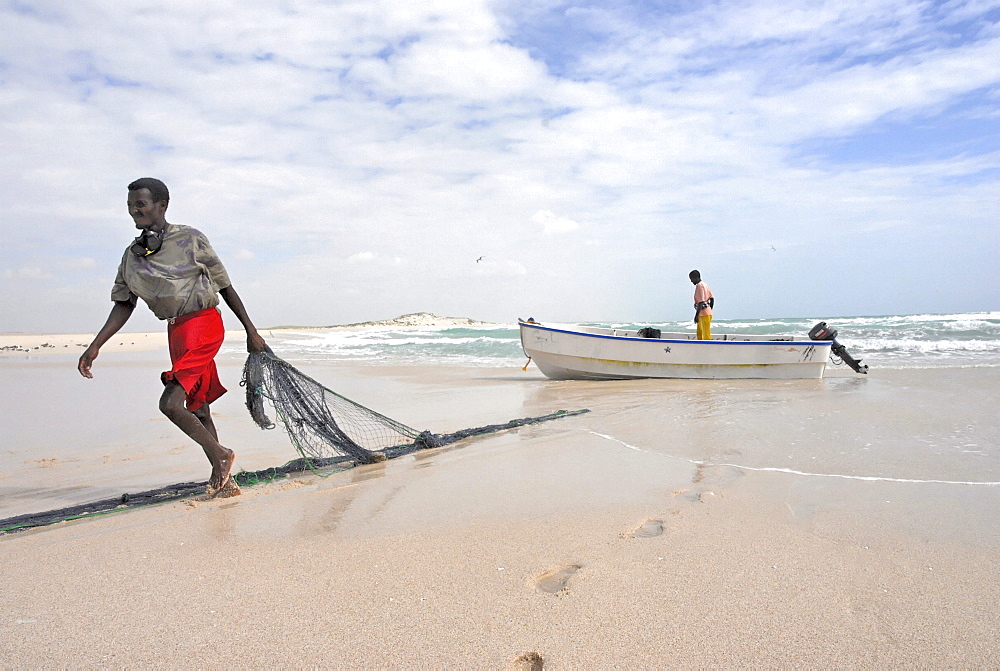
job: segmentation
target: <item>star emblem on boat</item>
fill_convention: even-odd
[[[669,347],[665,347],[664,349],[665,353],[669,353],[671,352],[671,348]]]

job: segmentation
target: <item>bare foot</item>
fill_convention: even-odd
[[[235,453],[228,448],[222,447],[224,455],[213,464],[212,472],[207,487],[207,494],[214,495],[224,488],[229,480],[231,471],[235,460]]]
[[[238,496],[240,496],[242,492],[239,486],[234,478],[229,477],[223,487],[216,492],[213,496],[213,498],[228,498]]]

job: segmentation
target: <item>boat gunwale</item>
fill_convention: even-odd
[[[829,346],[833,342],[829,340],[816,341],[806,339],[797,341],[793,335],[792,340],[784,339],[767,340],[763,341],[723,340],[676,339],[654,338],[648,338],[628,336],[598,334],[562,329],[535,323],[520,322],[518,326],[533,328],[571,335],[602,339],[635,341],[655,343],[732,345],[773,345],[783,343],[790,343],[819,346]],[[741,335],[739,334],[719,334],[723,335]]]

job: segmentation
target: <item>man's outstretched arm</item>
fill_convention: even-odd
[[[100,348],[116,333],[123,327],[130,317],[135,307],[130,301],[116,301],[105,324],[95,337],[93,341],[80,357],[78,363],[78,370],[85,378],[94,378],[90,370],[94,360],[98,356]]]
[[[261,352],[266,348],[266,343],[260,335],[250,319],[243,304],[241,299],[232,285],[220,290],[220,294],[226,303],[242,324],[247,334],[247,348],[248,352]]]

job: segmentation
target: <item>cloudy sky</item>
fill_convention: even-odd
[[[893,314],[1000,310],[1000,2],[887,0],[583,1],[532,0],[192,1],[156,2],[0,0],[0,331],[86,332],[98,329],[111,306],[109,292],[121,253],[135,233],[125,207],[127,183],[139,176],[159,176],[172,190],[168,221],[196,226],[210,237],[258,326],[347,323],[422,311],[508,322],[530,315],[543,320],[674,320],[692,314],[688,270],[699,268],[718,296],[717,318]],[[145,307],[134,316],[129,330],[159,328]]]

